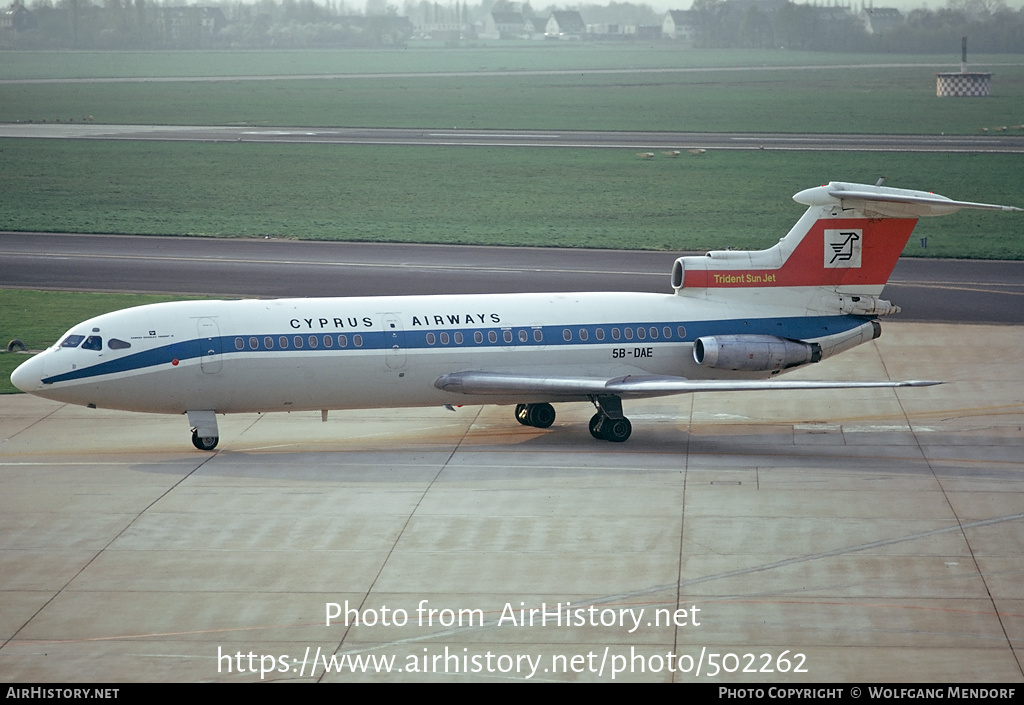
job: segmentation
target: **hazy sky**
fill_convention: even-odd
[[[924,8],[935,10],[943,7],[947,4],[946,0],[863,0],[866,4],[878,7],[895,7],[905,12],[913,9]],[[666,11],[670,9],[690,9],[693,0],[679,0],[675,2],[671,0],[647,0],[646,4],[659,11]],[[838,0],[839,5],[851,5],[858,10],[861,6],[861,0]],[[1011,8],[1018,9],[1024,6],[1024,0],[1007,0],[1006,4]],[[546,5],[542,0],[533,0],[532,5],[537,8]],[[817,4],[824,5],[832,5],[835,0],[818,0]],[[814,4],[812,0],[794,0],[799,4]],[[645,0],[633,0],[639,3]],[[571,6],[572,2],[566,5]]]
[[[867,4],[877,7],[895,7],[904,12],[924,7],[928,9],[935,10],[945,6],[947,0],[864,0]],[[670,10],[683,10],[690,9],[693,0],[632,0],[638,3],[644,2],[659,12]],[[568,8],[577,6],[581,3],[564,0],[553,0],[554,4]],[[552,0],[531,0],[531,5],[536,9],[552,4]],[[861,5],[861,0],[839,0],[839,4],[852,6],[859,9]],[[1024,6],[1024,0],[1007,0],[1007,5],[1012,8],[1018,9]],[[834,0],[818,0],[819,5],[833,4]],[[401,7],[401,3],[396,0],[392,0],[388,3]],[[798,4],[812,4],[806,0],[797,0]],[[441,0],[442,5],[451,4],[445,0]],[[349,5],[358,5],[359,0],[356,0]],[[600,4],[598,0],[590,0],[595,4]],[[470,5],[474,4],[474,0],[469,0]]]

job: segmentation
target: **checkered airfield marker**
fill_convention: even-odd
[[[941,97],[989,97],[990,91],[991,73],[961,72],[954,73],[936,73],[936,96]]]

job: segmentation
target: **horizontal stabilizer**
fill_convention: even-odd
[[[915,217],[948,215],[963,208],[1000,211],[1023,211],[1019,207],[963,201],[955,201],[944,196],[927,192],[878,186],[837,182],[830,182],[828,185],[804,190],[794,196],[794,200],[805,205],[818,206],[840,205],[845,209],[867,210],[894,217]]]
[[[474,395],[538,395],[549,394],[553,398],[610,395],[637,398],[699,392],[759,391],[770,390],[803,390],[853,388],[883,388],[932,386],[943,382],[924,380],[896,381],[861,381],[717,380],[693,380],[681,377],[658,375],[630,375],[606,379],[594,377],[545,376],[475,371],[469,371],[444,375],[435,381],[435,387],[446,391]]]

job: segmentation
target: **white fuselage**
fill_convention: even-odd
[[[693,345],[696,337],[721,334],[763,334],[808,341],[865,341],[871,338],[864,316],[808,315],[807,309],[779,310],[778,301],[744,306],[741,318],[734,302],[640,293],[525,294],[175,302],[143,306],[102,315],[71,328],[67,336],[93,337],[92,345],[54,346],[23,365],[12,379],[21,388],[43,397],[101,408],[167,413],[206,408],[220,413],[417,406],[471,403],[518,403],[583,400],[588,396],[569,394],[466,396],[434,387],[441,375],[466,371],[542,374],[570,370],[576,375],[610,378],[627,375],[667,375],[697,379],[762,379],[771,374],[709,369],[694,362]]]

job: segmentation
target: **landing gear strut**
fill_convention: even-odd
[[[631,424],[622,412],[621,399],[616,396],[600,396],[591,398],[598,411],[591,419],[589,423],[589,429],[592,436],[596,439],[614,442],[624,442],[631,436]]]
[[[548,428],[553,424],[556,415],[554,409],[550,403],[540,403],[538,404],[520,404],[515,407],[515,417],[521,424],[538,428]]]
[[[192,443],[198,450],[211,451],[217,446],[219,439],[219,434],[214,410],[188,410],[187,414],[189,423],[192,428]]]

